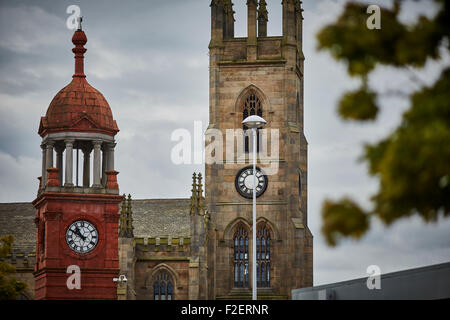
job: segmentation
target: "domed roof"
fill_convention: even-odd
[[[86,50],[84,47],[87,41],[85,34],[81,29],[78,29],[73,36],[72,41],[76,47],[72,50],[75,54],[75,72],[73,76],[73,80],[65,87],[58,92],[51,102],[47,110],[45,117],[42,117],[38,133],[43,137],[48,133],[69,131],[82,132],[93,132],[102,133],[114,136],[119,130],[115,121],[108,103],[102,94],[88,83],[84,71],[84,54]]]

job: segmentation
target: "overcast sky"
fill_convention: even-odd
[[[0,1],[0,161],[0,202],[32,201],[36,194],[41,168],[40,138],[37,133],[39,122],[55,94],[70,82],[73,72],[72,31],[66,28],[66,8],[74,3],[80,6],[84,20],[83,26],[88,38],[85,66],[88,82],[104,94],[111,107],[120,130],[117,136],[116,163],[121,193],[131,193],[134,199],[190,197],[192,171],[203,171],[203,165],[173,165],[170,159],[171,148],[177,143],[171,141],[171,132],[180,127],[193,132],[194,121],[202,121],[203,128],[207,128],[209,99],[208,46],[210,35],[210,0],[92,1],[73,1]],[[346,1],[330,0],[304,0],[305,106],[305,132],[308,142],[308,206],[309,226],[314,236],[314,285],[367,276],[366,269],[369,265],[378,265],[383,273],[450,261],[450,219],[442,220],[437,224],[425,225],[418,219],[407,219],[387,228],[374,221],[371,231],[359,242],[347,240],[335,249],[327,247],[320,233],[320,205],[326,197],[336,199],[346,194],[366,205],[377,187],[377,181],[368,177],[365,164],[357,162],[363,143],[376,141],[387,135],[398,124],[403,110],[408,107],[407,101],[397,98],[382,98],[383,111],[376,123],[362,125],[345,123],[337,117],[335,105],[342,93],[357,86],[359,82],[347,76],[343,65],[337,63],[325,52],[317,53],[315,35],[320,28],[334,20],[340,13]],[[370,79],[371,87],[381,91],[394,87],[407,92],[418,88],[410,79],[412,74],[418,75],[424,83],[433,84],[443,66],[450,64],[446,55],[443,62],[429,62],[425,70],[406,73],[388,68],[379,68]],[[431,16],[437,11],[429,1],[410,2],[401,16],[406,21],[415,21],[418,12]],[[269,35],[281,35],[281,0],[267,0],[269,12]],[[234,0],[236,15],[236,36],[246,36],[246,13],[245,0]],[[391,6],[391,1],[373,1],[369,3]]]

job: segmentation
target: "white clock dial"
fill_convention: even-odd
[[[69,247],[74,251],[82,254],[87,253],[91,251],[95,248],[98,243],[98,232],[94,225],[88,221],[83,220],[79,220],[72,223],[68,228],[66,232],[66,241]]]
[[[244,197],[249,199],[253,197],[253,181],[254,177],[253,172],[253,167],[249,166],[244,168],[240,170],[236,177],[235,182],[235,186],[238,192]],[[262,171],[262,170],[257,167],[256,170],[256,196],[258,197],[262,195],[265,191],[267,187],[268,182],[268,178]]]

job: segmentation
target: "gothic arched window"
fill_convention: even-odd
[[[256,251],[257,259],[257,287],[270,287],[270,274],[271,252],[271,238],[270,231],[266,225],[264,225],[258,228],[257,237],[257,253]]]
[[[260,100],[254,92],[251,92],[246,99],[244,103],[243,110],[243,120],[249,116],[253,115],[257,115],[262,117],[262,104]],[[250,140],[251,132],[247,126],[243,125],[244,135],[244,147],[245,152],[250,152],[249,147],[250,149]],[[261,151],[260,150],[260,137],[259,130],[257,130],[257,152]]]
[[[173,288],[173,281],[171,276],[166,270],[162,270],[155,275],[153,279],[153,290],[154,300],[172,300],[174,299]]]
[[[234,287],[243,287],[247,288],[249,285],[249,259],[248,255],[249,249],[249,242],[248,233],[243,225],[239,225],[235,232],[233,240],[234,250]]]

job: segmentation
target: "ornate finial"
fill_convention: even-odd
[[[82,31],[82,25],[83,17],[81,16],[79,16],[77,20],[78,20],[78,30],[81,31]]]
[[[295,1],[297,0],[282,0],[282,5],[289,4],[295,4]]]
[[[72,42],[75,46],[72,50],[72,51],[75,55],[75,72],[73,76],[74,77],[86,77],[84,73],[84,54],[87,50],[84,46],[87,42],[87,38],[84,32],[83,30],[82,32],[81,25],[82,17],[80,17],[79,24],[79,29],[76,30],[72,38]]]
[[[261,0],[259,1],[258,16],[258,20],[262,20],[268,21],[268,15],[267,4],[265,0]]]
[[[202,175],[200,172],[198,175],[198,190],[197,203],[198,211],[201,213],[203,213],[204,209],[203,195],[202,182]]]
[[[303,14],[301,13],[305,10],[302,9],[302,1],[298,0],[295,0],[295,4],[294,2],[296,12],[300,14]]]
[[[120,218],[119,221],[119,237],[125,237],[126,235],[126,196],[127,195],[123,194],[123,198],[121,206]]]
[[[126,196],[124,193],[121,208],[120,220],[119,229],[119,237],[130,238],[134,237],[133,232],[134,227],[133,226],[132,210],[131,201],[131,196],[129,193],[128,198],[128,200]]]
[[[218,6],[223,4],[223,0],[212,0],[210,6],[210,7],[214,6]]]
[[[126,196],[127,195],[123,194],[123,200],[121,206],[121,214],[125,214],[126,212]]]
[[[202,184],[202,174],[198,172],[198,176],[195,172],[193,175],[192,191],[190,207],[190,214],[193,215],[203,215],[204,213],[204,202]]]
[[[230,15],[230,13],[233,17],[234,20],[234,15],[235,11],[233,9],[234,4],[233,4],[232,0],[225,0],[224,3],[224,11],[225,15]]]
[[[198,197],[201,197],[202,195],[202,175],[200,172],[198,175]]]
[[[128,237],[134,237],[133,230],[134,230],[133,223],[132,210],[132,206],[131,201],[132,203],[131,194],[128,195],[127,214],[127,231]]]
[[[194,171],[193,175],[193,179],[192,188],[191,192],[192,192],[191,198],[190,209],[190,214],[192,215],[196,214],[197,202],[197,181],[196,174]]]

